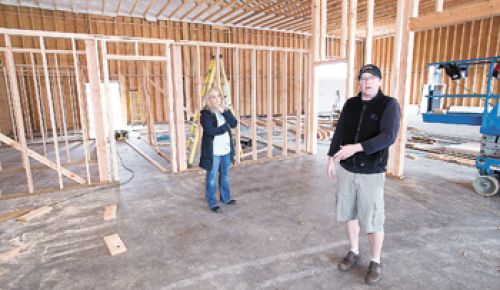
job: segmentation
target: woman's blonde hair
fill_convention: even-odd
[[[223,103],[222,95],[221,91],[218,87],[214,86],[209,90],[209,92],[206,98],[206,106],[204,107],[212,109],[211,106],[210,100],[209,100],[211,96],[215,95],[216,93],[221,99],[221,103]]]

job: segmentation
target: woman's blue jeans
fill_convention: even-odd
[[[216,181],[218,172],[219,174],[219,182],[220,200],[222,203],[226,203],[230,201],[229,174],[230,167],[231,163],[230,153],[222,156],[213,156],[212,169],[206,173],[206,190],[205,197],[207,201],[209,208],[214,208],[217,204],[216,192],[217,186]]]

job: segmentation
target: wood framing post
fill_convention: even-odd
[[[399,177],[403,177],[404,157],[406,143],[407,123],[407,109],[409,104],[410,92],[410,79],[413,53],[414,33],[409,30],[409,17],[417,17],[419,0],[398,0],[397,13],[395,42],[391,78],[391,86],[390,95],[398,100],[401,110],[400,130],[398,136],[394,145],[390,148],[387,174]]]
[[[186,145],[184,109],[184,99],[183,80],[182,59],[181,46],[173,45],[172,48],[172,58],[173,84],[173,96],[175,116],[175,132],[177,141],[178,163],[178,168],[181,172],[187,169],[186,150]]]
[[[29,157],[24,125],[23,121],[23,117],[19,92],[19,87],[17,81],[16,71],[15,66],[14,57],[11,44],[10,36],[6,34],[5,39],[6,50],[5,55],[6,66],[8,77],[10,84],[10,91],[12,99],[12,103],[14,111],[14,114],[19,142],[21,146],[21,153],[22,163],[26,173],[28,192],[32,194],[34,190]]]
[[[346,93],[344,98],[344,102],[348,98],[352,97],[354,94],[354,87],[355,79],[356,75],[354,65],[355,67],[356,47],[356,40],[357,18],[357,0],[350,0],[348,19],[349,19],[349,36],[348,59],[347,79],[346,86]]]
[[[167,59],[165,67],[166,75],[165,73],[164,80],[165,84],[164,85],[167,89],[167,96],[169,125],[170,143],[170,161],[172,166],[172,170],[174,173],[178,173],[177,150],[177,144],[176,129],[174,109],[174,78],[172,68],[172,50],[170,45],[166,45],[165,52]]]
[[[436,0],[436,12],[441,12],[443,11],[444,1],[445,0]]]
[[[236,149],[235,147],[236,155],[236,164],[240,164],[242,152],[241,151],[241,128],[240,115],[241,117],[240,110],[240,50],[236,47],[234,54],[233,64],[234,68],[233,78],[234,88],[234,94],[235,100],[234,109],[235,115],[238,121],[238,124],[236,130]]]
[[[268,58],[267,61],[267,119],[267,157],[272,159],[273,153],[273,145],[272,147],[273,139],[273,120],[272,122],[273,114],[273,93],[272,95],[273,89],[272,85],[273,83],[273,72],[272,68],[273,62],[272,53],[273,53],[270,49],[267,53]]]
[[[252,160],[258,160],[257,147],[257,119],[256,115],[257,109],[257,68],[256,51],[254,48],[251,52],[251,126],[252,148]]]
[[[49,109],[49,113],[52,130],[52,135],[54,147],[54,153],[56,157],[56,167],[58,172],[59,184],[61,190],[63,187],[63,183],[60,158],[59,145],[57,133],[57,128],[55,119],[54,104],[53,99],[50,79],[48,67],[48,62],[46,53],[45,48],[45,42],[44,38],[40,36],[39,40],[40,42],[41,55],[42,59],[42,63],[44,71],[45,84],[47,100],[47,104]]]
[[[99,177],[101,182],[110,181],[110,175],[108,163],[108,154],[106,148],[106,138],[104,130],[104,119],[102,107],[102,101],[100,89],[100,76],[97,52],[96,40],[85,40],[88,76],[90,87],[92,103],[96,141],[95,140],[97,151],[97,159],[99,171]]]
[[[85,162],[87,179],[87,183],[91,184],[90,170],[89,165],[90,157],[88,140],[89,142],[89,135],[87,123],[87,112],[85,102],[86,104],[82,91],[80,77],[79,64],[79,60],[78,56],[76,52],[76,43],[74,37],[71,41],[73,59],[73,63],[75,74],[75,78],[77,95],[78,105],[80,113],[80,121],[82,129],[82,134],[84,153]]]
[[[320,60],[325,60],[326,58],[326,46],[327,26],[327,0],[320,0],[320,14],[321,18],[320,25],[320,41],[319,48]]]
[[[367,17],[365,46],[364,63],[365,64],[371,64],[372,62],[373,39],[373,35],[374,15],[374,0],[367,0]]]
[[[340,56],[345,59],[347,56],[347,45],[348,25],[348,1],[350,0],[342,0],[341,13],[341,28],[340,49]]]
[[[110,149],[112,164],[112,181],[120,181],[119,174],[117,156],[114,125],[113,119],[113,112],[111,99],[110,88],[109,65],[109,61],[107,58],[107,45],[106,41],[102,40],[101,43],[101,50],[103,61],[103,70],[104,82],[105,86],[104,93],[105,104],[107,120],[108,120],[109,140]]]
[[[312,21],[311,46],[310,44],[312,58],[309,64],[311,73],[309,81],[310,85],[308,105],[308,123],[307,121],[308,129],[308,133],[306,145],[306,152],[314,155],[317,151],[317,104],[317,76],[315,63],[319,61],[321,58],[319,47],[321,42],[320,40],[321,12],[321,4],[320,0],[312,0]]]

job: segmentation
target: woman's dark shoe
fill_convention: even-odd
[[[219,213],[220,211],[220,207],[219,206],[215,206],[209,209],[215,213]]]
[[[225,203],[226,204],[231,205],[232,204],[236,204],[236,200],[232,199]]]

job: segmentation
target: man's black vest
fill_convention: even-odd
[[[395,99],[384,95],[380,90],[377,95],[372,99],[368,101],[363,101],[360,94],[356,97],[350,98],[346,103],[343,109],[343,113],[345,118],[344,127],[344,137],[340,145],[361,143],[374,137],[380,133],[380,124],[382,115],[387,106],[391,102],[395,102]],[[348,171],[356,173],[380,173],[386,171],[388,155],[388,148],[385,148],[369,155],[364,152],[359,152],[339,163]]]

